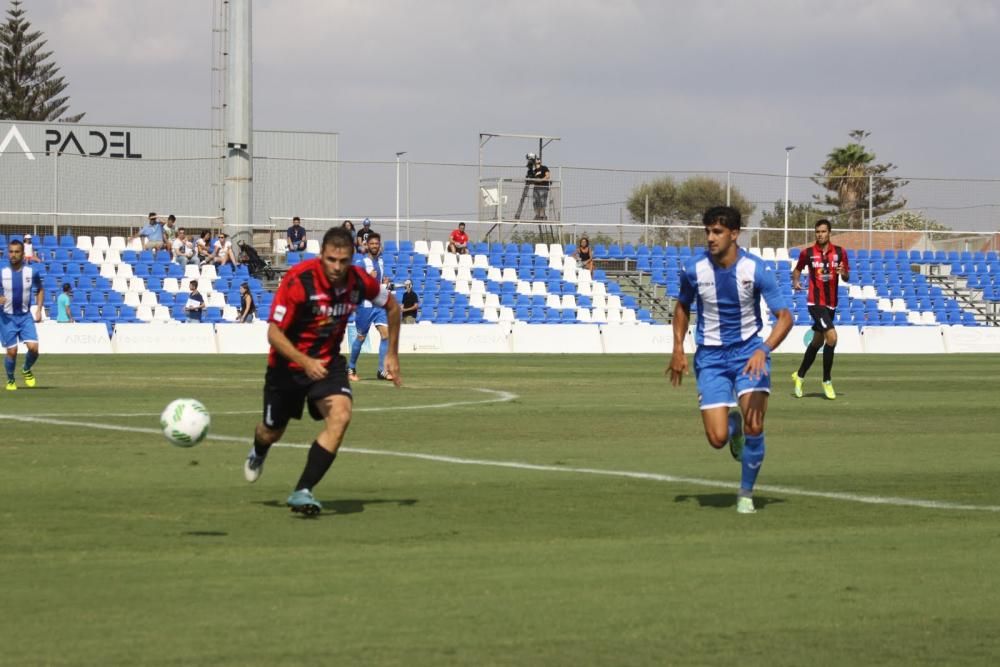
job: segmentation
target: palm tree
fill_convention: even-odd
[[[845,146],[838,147],[829,153],[821,171],[812,180],[832,193],[814,197],[818,202],[835,208],[837,213],[845,217],[849,227],[856,228],[861,226],[865,209],[871,207],[874,215],[879,216],[902,208],[906,203],[905,199],[895,200],[895,188],[904,186],[909,182],[885,176],[896,166],[892,164],[875,164],[876,155],[865,148],[861,142],[871,134],[864,130],[854,130],[848,135],[854,140]]]

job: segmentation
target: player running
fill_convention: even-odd
[[[356,336],[351,347],[350,360],[348,366],[348,378],[352,381],[359,381],[356,369],[359,356],[369,330],[374,325],[380,336],[379,357],[377,379],[393,381],[393,375],[384,367],[388,347],[386,323],[386,311],[381,308],[372,307],[372,302],[367,300],[357,309],[355,318]],[[385,275],[383,259],[381,255],[381,236],[376,232],[369,232],[366,243],[366,254],[357,263],[365,272],[379,283],[385,285],[390,283],[389,277]]]
[[[701,413],[708,443],[718,450],[728,443],[733,457],[741,462],[742,472],[736,511],[742,514],[755,513],[752,491],[765,455],[764,421],[770,389],[770,352],[782,342],[792,327],[792,319],[773,272],[764,261],[740,248],[736,242],[742,225],[739,210],[726,206],[717,206],[706,211],[703,217],[708,251],[690,259],[684,268],[680,282],[680,292],[673,316],[673,351],[667,371],[674,386],[679,386],[688,368],[683,343],[689,327],[691,304],[697,302],[698,319],[695,336],[697,347],[694,361]],[[759,335],[763,325],[760,302],[761,296],[778,318],[766,342]],[[730,408],[738,405],[740,410],[730,413]]]
[[[800,253],[792,278],[793,289],[801,290],[800,278],[803,268],[808,268],[808,282],[807,305],[813,321],[813,334],[798,371],[792,374],[795,396],[801,398],[803,379],[816,358],[819,348],[825,345],[823,353],[823,379],[822,386],[825,396],[832,401],[836,398],[831,376],[837,337],[834,320],[838,299],[839,279],[848,281],[850,276],[848,258],[844,249],[830,243],[831,224],[829,220],[821,219],[815,223],[815,244]]]
[[[0,269],[0,338],[6,351],[4,363],[7,377],[6,388],[9,392],[17,390],[15,376],[18,342],[23,342],[28,350],[21,372],[26,387],[35,387],[36,379],[31,369],[39,356],[38,334],[34,323],[41,321],[44,292],[40,272],[25,262],[24,245],[20,240],[11,240],[8,246],[9,265]],[[36,295],[37,308],[32,312],[32,293]]]
[[[270,350],[264,388],[264,410],[262,422],[256,427],[253,445],[243,466],[246,480],[253,483],[260,477],[269,448],[281,438],[290,419],[301,419],[305,402],[313,419],[324,421],[324,427],[311,446],[303,472],[287,502],[293,511],[313,516],[323,509],[312,493],[335,459],[352,416],[352,395],[344,358],[339,352],[349,317],[361,303],[367,301],[388,314],[388,349],[385,364],[396,386],[400,386],[398,347],[400,308],[394,297],[385,287],[352,263],[354,243],[352,235],[342,228],[332,228],[324,235],[320,256],[300,263],[286,273],[274,297],[268,331]]]

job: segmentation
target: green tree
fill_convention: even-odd
[[[85,114],[63,117],[68,109],[69,96],[61,95],[68,85],[59,73],[59,68],[50,59],[52,52],[42,50],[46,44],[40,31],[33,31],[19,0],[12,0],[6,22],[0,24],[0,118],[15,120],[78,122]]]
[[[649,224],[661,225],[644,236],[648,242],[661,243],[674,241],[687,236],[680,230],[670,230],[670,226],[700,224],[701,216],[707,208],[726,203],[727,197],[726,184],[707,176],[694,176],[678,184],[670,175],[635,187],[627,200],[627,208],[633,220],[641,223],[646,220],[646,205],[648,199],[649,213]],[[739,210],[745,218],[752,214],[754,207],[736,188],[731,187],[729,193],[730,204]]]
[[[950,228],[932,219],[927,217],[922,213],[918,211],[900,211],[891,216],[875,220],[872,227],[877,230],[896,230],[919,231],[950,231]]]
[[[861,228],[865,212],[871,207],[876,218],[904,207],[907,200],[896,198],[895,190],[910,182],[886,175],[897,167],[891,163],[876,163],[876,154],[868,151],[862,143],[871,133],[864,130],[854,130],[848,135],[854,140],[847,145],[835,148],[828,155],[826,161],[812,180],[830,192],[823,195],[813,195],[818,203],[832,207],[839,214],[843,214],[848,228]]]
[[[826,218],[831,220],[836,229],[837,224],[836,216],[831,216],[829,212],[820,209],[811,204],[790,202],[788,226],[789,230],[788,243],[790,247],[805,245],[813,242],[814,238],[813,232],[815,224],[818,220]],[[768,229],[761,232],[750,241],[744,241],[743,245],[763,247],[781,247],[784,242],[784,200],[780,200],[774,203],[773,210],[764,213],[760,222],[759,226]]]

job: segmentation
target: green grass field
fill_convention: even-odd
[[[260,407],[262,357],[43,357],[36,367],[39,387],[0,394],[0,665],[988,665],[1000,652],[1000,455],[999,356],[839,356],[835,372],[838,401],[821,399],[818,362],[807,381],[805,399],[793,399],[788,379],[798,356],[778,354],[756,516],[735,513],[739,465],[703,440],[693,377],[677,390],[663,377],[666,356],[404,356],[402,390],[371,380],[355,384],[356,412],[341,455],[315,493],[327,509],[315,520],[291,514],[283,504],[305,461],[304,448],[275,448],[259,483],[248,485],[240,471]],[[169,400],[186,394],[201,399],[214,414],[211,439],[191,450],[172,447],[157,433],[159,412]],[[293,421],[284,441],[300,447],[314,439],[316,424]],[[374,376],[374,357],[365,356],[362,371]]]

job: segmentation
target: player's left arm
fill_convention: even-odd
[[[33,316],[35,322],[41,322],[42,318],[45,301],[45,293],[41,277],[37,272],[34,272],[32,279],[33,285],[36,289],[36,305],[35,312]]]
[[[762,264],[758,266],[755,277],[761,293],[768,308],[778,317],[768,337],[756,351],[752,354],[742,372],[756,378],[767,374],[767,363],[768,355],[782,343],[790,331],[793,324],[793,320],[786,301],[778,285],[773,271]]]
[[[846,282],[850,282],[850,270],[848,258],[846,251],[842,248],[838,246],[837,250],[838,258],[838,271],[840,278]]]

